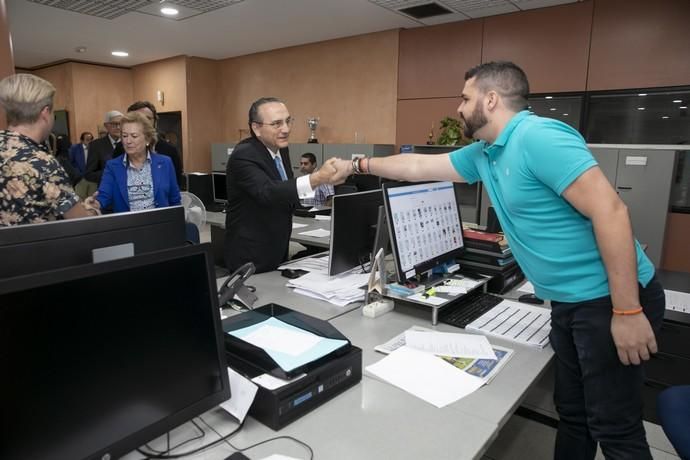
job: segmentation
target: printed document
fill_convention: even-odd
[[[434,354],[440,356],[492,359],[493,360],[497,359],[486,336],[479,335],[458,333],[433,332],[413,331],[409,330],[405,332],[405,341],[407,346],[416,350]]]
[[[550,309],[537,307],[509,300],[503,301],[466,326],[466,330],[476,331],[484,334],[491,335],[526,345],[542,348],[549,344],[549,334],[551,329],[550,320]]]
[[[315,230],[306,231],[299,233],[300,235],[309,236],[317,238],[321,238],[330,236],[330,230],[322,229],[313,229]]]
[[[690,313],[690,294],[671,290],[666,290],[665,288],[666,309],[686,313]]]

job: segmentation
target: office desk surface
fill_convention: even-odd
[[[281,276],[280,272],[274,271],[251,276],[245,284],[255,287],[258,299],[255,305],[256,307],[270,303],[276,303],[308,315],[324,320],[329,320],[360,307],[363,302],[355,302],[342,307],[331,304],[321,300],[295,293],[293,289],[286,286],[288,279]],[[220,286],[225,278],[218,280]]]
[[[488,386],[484,386],[474,393],[451,405],[451,407],[464,413],[484,420],[494,424],[500,429],[517,408],[528,389],[542,374],[553,358],[554,354],[550,346],[543,349],[522,346],[516,343],[489,337],[490,343],[513,349],[514,353],[510,360]],[[441,323],[434,327],[430,326],[427,317],[420,315],[413,309],[405,309],[404,313],[400,312],[401,308],[396,305],[396,310],[373,320],[361,315],[361,311],[353,311],[332,320],[331,324],[350,339],[351,343],[363,349],[363,368],[381,359],[386,355],[374,351],[374,346],[384,343],[413,325],[417,325],[444,332],[465,332],[463,330]]]

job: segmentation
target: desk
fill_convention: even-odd
[[[302,235],[299,233],[317,229],[325,229],[330,231],[330,220],[319,220],[312,218],[293,216],[293,223],[305,224],[308,226],[295,229],[293,228],[290,240],[305,245],[328,249],[330,244],[330,236],[318,238]],[[215,265],[225,267],[224,254],[225,225],[226,213],[207,212],[207,221],[210,225],[211,240],[214,256],[214,261]]]

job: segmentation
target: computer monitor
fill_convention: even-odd
[[[204,244],[169,250],[99,264],[49,271],[0,281],[0,367],[4,376],[0,380],[0,457],[4,460],[35,459],[92,459],[117,458],[230,398],[230,391],[210,245]]]
[[[134,255],[158,250],[183,246],[186,242],[184,209],[180,206],[134,212],[112,214],[100,216],[9,227],[0,227],[0,261],[0,279],[54,269],[84,264],[93,263],[93,250],[131,243]]]
[[[215,202],[222,203],[227,203],[227,192],[226,177],[226,173],[212,172],[213,190],[213,198]]]
[[[383,205],[383,197],[380,189],[371,191],[333,196],[331,215],[331,228],[329,266],[329,275],[336,275],[362,265],[370,260],[371,254],[376,237],[377,222],[379,214],[379,207]]]
[[[392,250],[394,257],[398,282],[403,282],[417,274],[421,274],[442,263],[450,261],[462,254],[464,250],[461,216],[452,182],[433,182],[415,184],[383,183],[383,194]]]

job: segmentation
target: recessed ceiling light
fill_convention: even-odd
[[[554,97],[550,96],[546,96],[545,99],[551,99]]]
[[[665,119],[669,119],[669,116],[663,116],[660,118]]]
[[[567,116],[570,114],[566,113],[563,113],[563,116]]]
[[[647,93],[639,93],[638,96],[647,96]]]
[[[160,10],[162,14],[170,16],[174,16],[178,14],[179,12],[176,8],[170,7],[164,7],[160,9]]]
[[[637,110],[641,111],[645,110],[645,107],[638,107]]]
[[[110,53],[114,56],[119,57],[128,57],[129,55],[129,53],[124,51],[113,51]]]
[[[83,46],[79,46],[75,48],[75,52],[79,53],[83,53],[87,51],[87,47]]]
[[[674,103],[682,103],[682,100],[677,99],[675,100],[671,101]]]
[[[558,109],[551,107],[553,108],[548,109],[551,111],[555,111]]]
[[[686,109],[689,107],[685,106],[679,106],[679,109]]]

